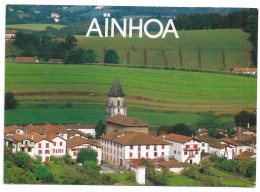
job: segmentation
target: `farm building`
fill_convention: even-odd
[[[251,74],[256,75],[257,73],[257,68],[231,68],[231,70],[229,71],[236,73],[238,73]]]
[[[30,63],[39,62],[39,61],[38,57],[34,56],[36,57],[16,57],[15,62],[29,62]]]
[[[5,36],[5,40],[15,40],[16,32],[17,34],[18,30],[6,30]]]

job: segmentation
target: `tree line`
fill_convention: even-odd
[[[51,27],[47,27],[45,31],[33,33],[27,33],[20,31],[16,34],[16,38],[13,44],[22,50],[21,56],[26,57],[32,57],[36,56],[41,59],[45,61],[49,61],[51,59],[62,59],[64,64],[69,64],[92,63],[97,63],[95,51],[91,49],[86,50],[81,48],[77,48],[77,39],[72,35],[67,35],[61,40],[55,38],[55,34],[56,30]],[[110,49],[105,52],[104,59],[104,63],[113,63],[118,64],[120,59],[116,51]],[[15,54],[11,56],[16,56]]]

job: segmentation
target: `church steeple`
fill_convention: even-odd
[[[124,97],[126,96],[123,91],[120,85],[118,78],[116,77],[110,90],[108,94],[107,93],[108,99],[106,109],[106,113],[105,117],[108,118],[108,117],[112,117],[118,114],[125,115],[127,115],[127,108],[125,104]]]
[[[124,97],[125,95],[120,85],[118,78],[116,77],[111,88],[109,94],[108,92],[107,96],[112,97]]]

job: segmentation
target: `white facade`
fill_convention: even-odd
[[[201,141],[201,152],[208,153],[209,153],[209,144],[207,142]]]
[[[34,157],[34,152],[35,142],[29,139],[25,139],[22,141],[18,142],[17,148],[19,153],[19,151],[23,151],[27,153],[32,157]]]
[[[226,146],[225,148],[218,148],[210,146],[209,149],[209,153],[214,154],[220,157],[226,157],[228,159],[233,159],[233,158],[235,154],[235,148],[230,146]]]
[[[146,169],[146,167],[144,166],[140,166],[136,167],[131,167],[131,171],[132,169],[136,174],[136,182],[140,184],[145,184],[145,180],[146,174],[145,175]]]
[[[176,159],[178,161],[183,163],[186,162],[192,164],[194,163],[199,164],[201,159],[201,142],[198,141],[194,139],[192,139],[189,141],[185,143],[183,143],[166,139],[164,138],[165,141],[170,142],[170,144],[169,155]]]
[[[94,137],[95,137],[96,133],[95,128],[91,129],[86,129],[82,128],[81,130],[81,128],[77,128],[77,130],[78,130],[86,134],[86,135],[90,135]]]
[[[53,141],[53,145],[52,149],[53,151],[53,155],[56,157],[64,157],[62,156],[66,155],[66,140],[60,137],[57,137],[52,140]]]
[[[53,153],[53,144],[52,142],[45,139],[44,139],[40,141],[35,144],[34,152],[34,156],[40,156],[42,157],[42,161],[44,162],[48,162],[50,161],[50,157]]]
[[[126,165],[126,160],[131,159],[142,159],[140,158],[154,159],[160,157],[168,157],[169,155],[169,145],[130,145],[132,146],[126,145],[127,146],[111,141],[102,138],[102,139],[99,140],[102,150],[102,160],[104,160],[117,165],[120,166],[125,167]]]
[[[124,97],[108,97],[107,105],[106,110],[106,118],[115,116],[115,115],[119,114],[123,115],[127,115],[127,108],[125,104],[125,100]]]

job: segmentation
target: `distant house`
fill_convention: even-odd
[[[6,30],[5,37],[6,40],[15,40],[16,32],[17,34],[18,30]]]
[[[34,56],[36,57],[16,57],[15,62],[31,62],[29,63],[39,62],[39,61],[38,57]]]
[[[257,73],[257,68],[231,68],[231,70],[229,71],[236,73],[253,74],[256,75]]]
[[[196,133],[200,136],[207,136],[208,134],[208,129],[202,128],[198,128],[200,129],[196,130]]]
[[[95,137],[96,133],[96,129],[95,131],[97,125],[95,124],[67,124],[66,126],[67,130],[76,130],[84,133],[86,137],[87,136],[89,136],[87,135]]]
[[[95,9],[98,10],[104,9],[104,6],[96,6]]]
[[[54,18],[59,18],[61,16],[59,14],[55,13],[51,13],[51,17]]]

